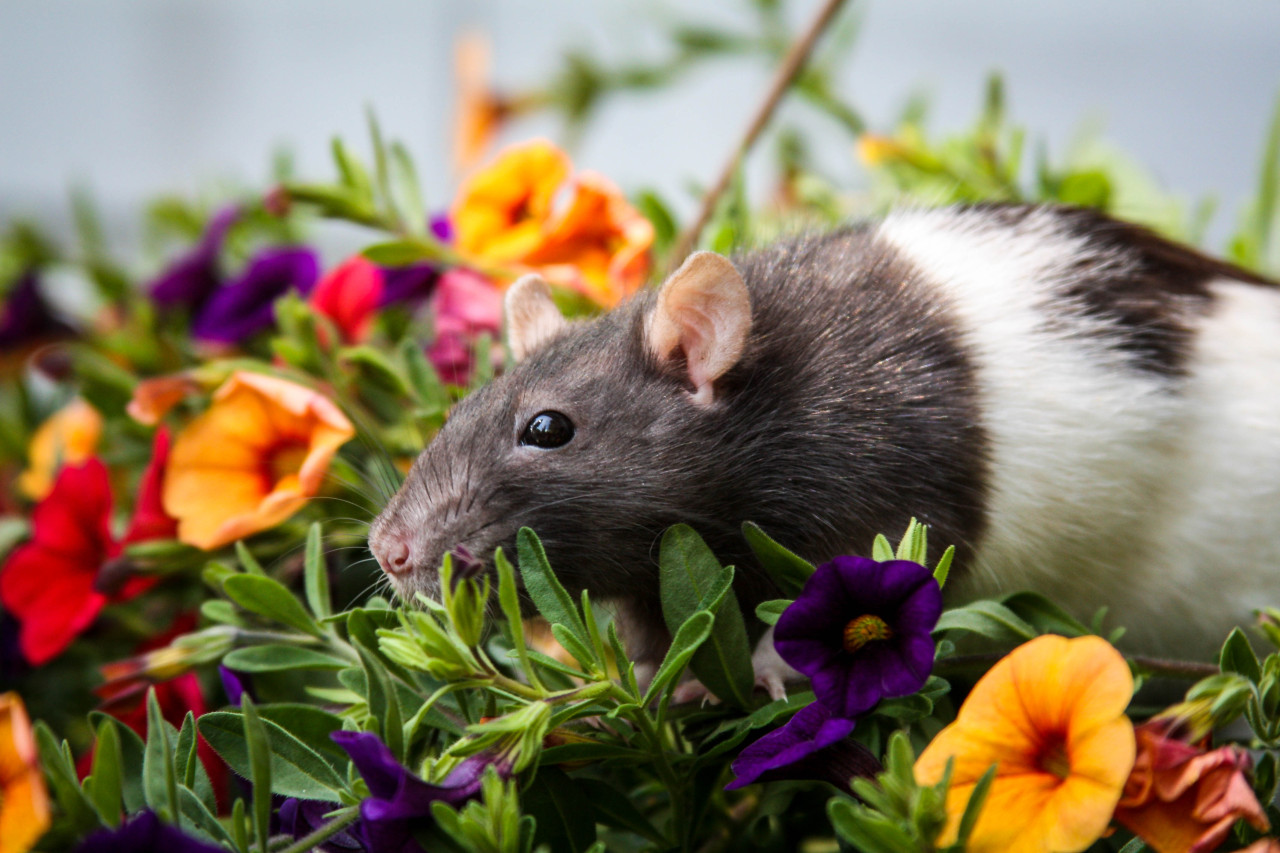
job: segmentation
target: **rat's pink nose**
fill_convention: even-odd
[[[400,575],[407,573],[412,569],[412,554],[410,545],[404,537],[384,534],[375,541],[371,540],[370,548],[383,570],[389,574]]]

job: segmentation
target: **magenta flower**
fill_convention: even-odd
[[[348,754],[369,788],[371,795],[360,804],[360,821],[354,832],[369,849],[383,853],[420,853],[421,848],[412,835],[415,829],[429,825],[432,819],[431,804],[437,800],[458,807],[479,794],[485,768],[492,765],[504,776],[511,772],[511,763],[506,759],[483,753],[467,757],[438,784],[427,783],[401,765],[377,735],[367,732],[338,731],[330,735]]]
[[[502,295],[498,288],[484,276],[464,268],[453,268],[441,275],[431,301],[436,337],[428,352],[428,357],[443,381],[454,384],[464,384],[470,376],[473,368],[472,344],[481,334],[488,333],[497,340],[501,325]]]
[[[899,560],[879,562],[860,557],[842,556],[818,567],[795,602],[783,612],[775,627],[775,647],[782,658],[798,671],[810,677],[817,700],[838,717],[853,718],[869,710],[882,699],[908,695],[920,689],[931,672],[935,649],[931,633],[941,613],[941,591],[930,570],[916,563]]]
[[[309,294],[319,276],[319,261],[313,249],[296,247],[264,249],[255,255],[238,278],[214,292],[194,320],[192,330],[194,336],[203,340],[230,343],[239,343],[255,333],[271,327],[274,323],[274,301],[291,290],[303,295]]]
[[[184,307],[192,311],[198,311],[219,287],[222,281],[218,261],[226,234],[239,215],[239,209],[233,206],[222,210],[212,217],[200,242],[187,254],[175,262],[149,286],[151,298],[164,307]]]
[[[846,739],[856,725],[854,720],[832,716],[832,711],[820,702],[813,702],[799,711],[783,726],[767,734],[743,750],[731,766],[736,778],[726,786],[726,790],[736,789],[757,781],[770,781],[786,779],[823,779],[845,790],[853,776],[873,776],[883,768],[871,752],[860,744]]]
[[[143,811],[129,819],[118,828],[100,830],[87,837],[76,849],[76,853],[226,853],[224,847],[195,839],[169,824],[162,823],[153,812]]]

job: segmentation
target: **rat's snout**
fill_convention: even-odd
[[[383,525],[371,531],[368,542],[370,550],[377,560],[383,571],[392,576],[403,576],[411,572],[416,564],[413,537],[408,532],[394,529],[388,525]]]

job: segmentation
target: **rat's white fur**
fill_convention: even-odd
[[[890,215],[878,233],[938,287],[959,318],[962,337],[974,356],[990,447],[988,526],[974,559],[956,585],[966,598],[1033,587],[1082,617],[1103,605],[1128,628],[1127,642],[1148,652],[1207,656],[1253,608],[1280,603],[1275,567],[1280,566],[1280,289],[1223,280],[1212,283],[1213,304],[1205,317],[1188,316],[1197,336],[1185,379],[1137,371],[1097,333],[1099,320],[1061,310],[1062,296],[1050,289],[1069,275],[1082,238],[1066,232],[1049,210],[1035,212],[1017,233],[983,218],[943,210]]]

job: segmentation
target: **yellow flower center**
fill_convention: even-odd
[[[1064,780],[1069,777],[1071,770],[1069,757],[1066,751],[1065,741],[1060,737],[1056,736],[1049,740],[1040,754],[1038,764],[1042,770]]]
[[[296,439],[284,440],[269,450],[265,457],[264,464],[264,475],[269,481],[271,487],[289,475],[298,475],[310,449],[307,443]]]
[[[870,614],[864,614],[847,623],[843,632],[843,648],[850,653],[854,653],[873,640],[884,640],[893,636],[893,631],[884,620],[877,616]]]

